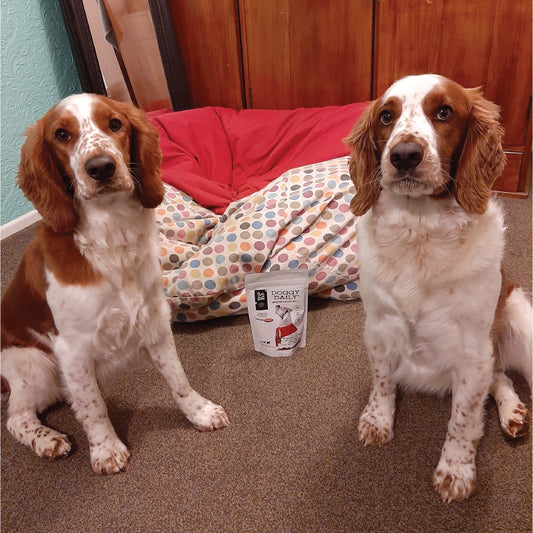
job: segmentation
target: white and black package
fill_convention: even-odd
[[[245,288],[248,310],[255,350],[270,356],[288,356],[293,354],[296,349],[305,347],[306,341],[308,289],[308,279],[307,270],[275,271],[245,275]]]

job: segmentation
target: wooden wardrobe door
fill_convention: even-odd
[[[200,107],[210,105],[241,109],[244,104],[242,81],[242,71],[238,13],[236,0],[168,0],[168,7],[170,12],[177,45],[180,53],[186,75],[191,107]]]
[[[444,75],[468,87],[483,86],[487,98],[501,106],[503,123],[506,131],[505,144],[508,151],[509,164],[498,186],[509,192],[525,192],[530,150],[528,138],[529,110],[532,78],[531,67],[531,0],[514,0],[510,2],[495,0],[433,0],[429,2],[417,0],[379,0],[376,7],[374,97],[378,96],[395,80],[405,75],[432,72]]]
[[[346,104],[371,99],[372,23],[373,0],[337,0],[331,3],[320,0],[240,0],[239,5],[247,107],[278,109]]]

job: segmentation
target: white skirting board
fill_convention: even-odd
[[[5,224],[0,227],[0,239],[2,240],[20,231],[38,221],[42,218],[37,211],[33,210],[26,214],[19,217],[12,221]]]

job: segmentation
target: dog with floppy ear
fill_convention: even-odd
[[[434,474],[434,485],[444,501],[461,500],[473,494],[476,481],[475,452],[483,431],[483,410],[488,391],[497,401],[502,431],[513,439],[526,432],[526,410],[504,370],[512,367],[522,371],[532,385],[532,306],[522,291],[504,278],[501,268],[504,249],[504,226],[502,208],[491,196],[491,187],[505,165],[498,106],[484,99],[479,89],[467,89],[439,75],[405,77],[391,86],[382,97],[371,103],[345,141],[351,146],[350,173],[357,191],[350,205],[358,219],[358,246],[360,265],[360,290],[366,313],[365,341],[371,365],[373,389],[359,422],[359,439],[366,445],[383,445],[393,438],[396,386],[434,392],[452,392],[452,412],[441,457]]]
[[[505,154],[502,147],[503,129],[499,121],[500,112],[498,106],[485,99],[480,88],[463,89],[468,111],[467,127],[462,123],[462,131],[457,133],[458,141],[441,156],[451,161],[448,176],[450,187],[445,190],[453,193],[458,202],[468,213],[484,213],[491,195],[491,188],[494,181],[502,172],[506,162]],[[382,99],[377,99],[368,106],[353,129],[344,141],[351,149],[350,172],[358,194],[354,196],[351,205],[352,212],[357,215],[362,215],[368,211],[378,198],[381,187],[380,180],[382,154],[388,139],[388,131],[382,128],[379,116],[383,106]]]
[[[159,370],[169,385],[177,405],[192,424],[203,432],[227,426],[229,422],[224,409],[204,398],[190,386],[177,355],[170,323],[170,311],[164,295],[158,257],[158,244],[154,209],[162,200],[164,191],[160,173],[161,156],[157,131],[142,112],[132,106],[95,95],[83,94],[69,97],[55,106],[27,132],[27,138],[22,148],[18,179],[20,187],[42,216],[42,222],[2,300],[1,332],[2,336],[1,366],[2,392],[9,394],[7,428],[19,442],[32,448],[39,456],[54,459],[69,455],[71,446],[67,436],[42,424],[37,414],[64,397],[70,402],[89,442],[91,467],[96,473],[113,474],[125,470],[130,454],[113,429],[99,386],[138,362],[147,359]]]

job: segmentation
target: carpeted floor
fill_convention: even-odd
[[[487,405],[486,430],[477,455],[478,485],[476,494],[464,503],[443,504],[430,483],[445,437],[451,398],[409,393],[400,393],[394,441],[379,449],[363,447],[356,438],[357,421],[370,390],[369,368],[361,339],[364,317],[362,302],[331,302],[311,299],[307,347],[288,358],[272,359],[253,351],[251,333],[247,316],[176,326],[176,342],[185,368],[195,389],[225,406],[231,418],[230,427],[208,435],[195,431],[174,408],[165,383],[153,369],[137,369],[105,392],[109,413],[120,437],[129,445],[132,455],[127,473],[103,478],[90,471],[86,438],[68,406],[62,404],[45,415],[46,423],[68,434],[76,446],[68,459],[52,463],[43,461],[14,441],[5,429],[5,412],[2,417],[2,532],[25,532],[307,532],[530,532],[532,523],[531,436],[509,444],[500,433],[495,404],[491,399]],[[531,200],[504,199],[509,223],[506,266],[509,277],[531,290]],[[32,232],[28,230],[2,241],[2,293]],[[515,375],[518,392],[531,408],[526,380]]]

